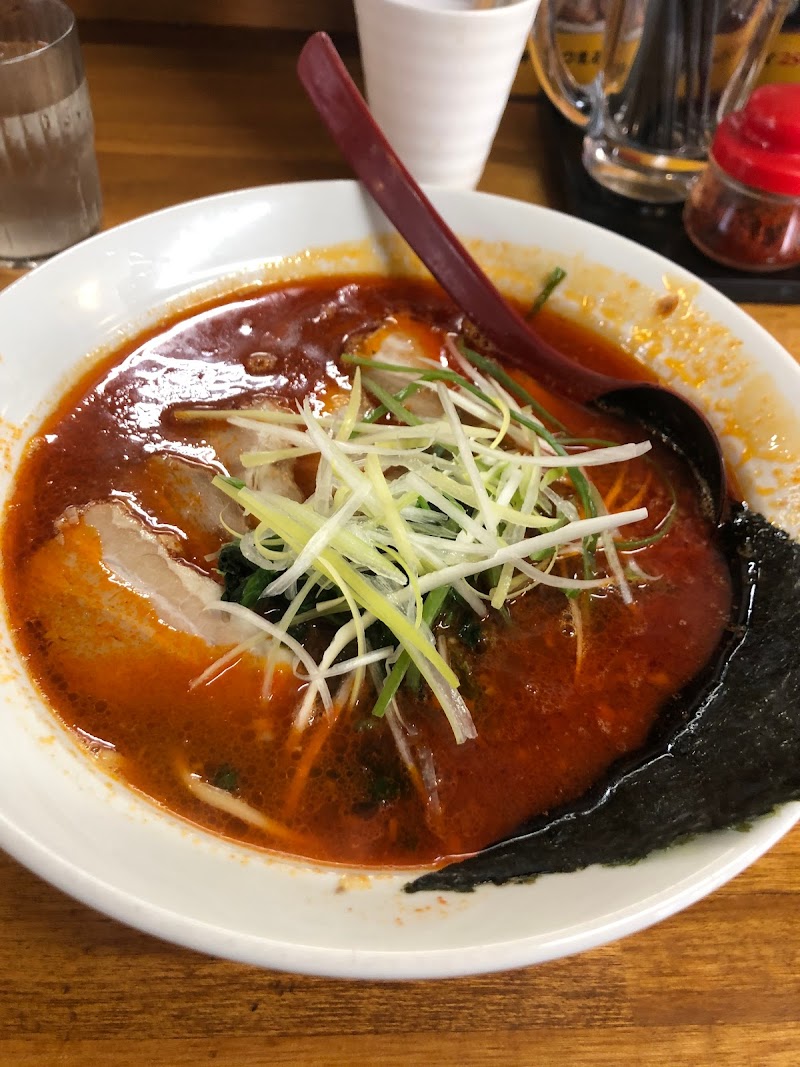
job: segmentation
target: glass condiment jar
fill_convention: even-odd
[[[720,124],[712,142],[708,167],[691,189],[684,211],[684,223],[689,237],[703,253],[725,266],[748,271],[777,271],[800,263],[800,84],[774,85],[758,87],[742,110],[729,114]]]

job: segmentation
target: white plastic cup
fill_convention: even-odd
[[[477,8],[474,0],[354,0],[369,108],[401,159],[419,182],[459,188],[474,188],[479,181],[504,110],[539,0],[513,0],[500,7]]]

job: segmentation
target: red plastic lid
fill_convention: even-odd
[[[743,109],[728,115],[719,125],[711,147],[711,154],[718,166],[735,179],[749,186],[772,193],[800,197],[800,84],[773,84],[757,88]]]

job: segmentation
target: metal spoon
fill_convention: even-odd
[[[298,60],[298,77],[340,151],[383,212],[443,288],[505,361],[527,372],[550,391],[639,422],[685,458],[697,476],[710,518],[721,522],[727,502],[725,467],[719,443],[705,416],[688,401],[661,385],[615,378],[575,364],[538,335],[506,301],[442,219],[397,156],[375,122],[327,34],[319,32],[307,41]]]

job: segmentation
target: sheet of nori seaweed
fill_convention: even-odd
[[[713,663],[695,683],[663,709],[656,728],[644,750],[613,765],[602,782],[579,800],[530,821],[512,836],[471,857],[422,876],[405,886],[407,893],[428,890],[470,891],[480,884],[528,880],[540,874],[575,871],[591,864],[629,863],[692,835],[742,824],[789,800],[800,799],[800,545],[764,519],[737,504],[721,533],[738,589],[736,617]]]

